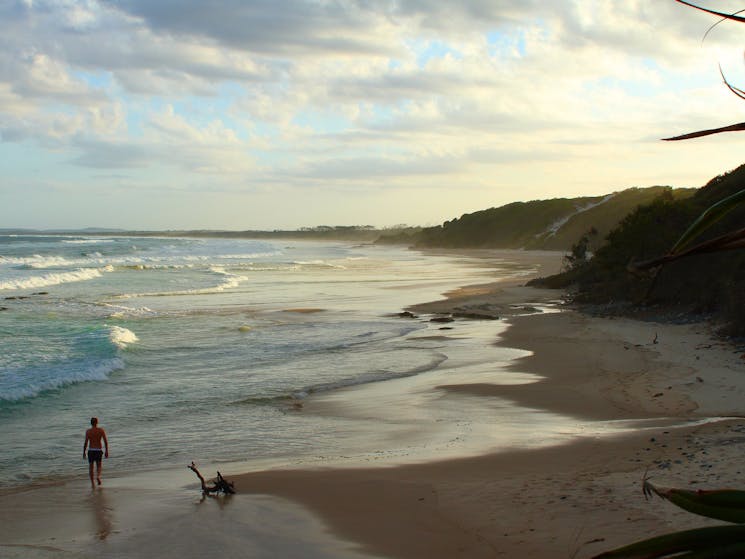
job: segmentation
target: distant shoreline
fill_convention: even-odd
[[[218,238],[275,239],[296,239],[348,241],[375,240],[386,230],[369,227],[343,226],[325,227],[292,230],[246,230],[242,231],[220,230],[130,230],[89,228],[83,229],[51,229],[47,230],[29,229],[0,229],[0,235],[25,235],[34,236],[53,235],[106,236],[126,237],[131,236],[154,237]]]

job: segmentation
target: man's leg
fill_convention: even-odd
[[[101,485],[101,476],[102,464],[103,460],[99,459],[96,463],[97,471],[97,479],[98,485]]]
[[[94,463],[89,461],[89,475],[92,488],[95,488],[94,479]]]

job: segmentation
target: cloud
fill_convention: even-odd
[[[75,147],[82,151],[82,154],[73,159],[74,164],[97,169],[122,169],[144,167],[153,164],[155,154],[150,151],[149,146],[141,144],[112,142],[82,140],[76,143]]]
[[[157,2],[142,0],[112,0],[109,5],[125,13],[141,18],[148,27],[159,33],[206,38],[227,46],[265,55],[300,56],[322,53],[334,55],[353,54],[391,54],[387,39],[392,36],[394,26],[385,10],[375,9],[377,3],[333,2],[310,2],[299,0],[276,2],[269,0],[254,0],[250,2],[235,0],[223,0],[207,3],[194,0],[164,0]]]
[[[158,0],[38,0],[0,3],[0,140],[61,154],[69,172],[119,169],[139,185],[178,183],[183,188],[253,191],[265,185],[291,190],[349,187],[350,191],[403,188],[441,193],[454,183],[465,192],[472,185],[527,183],[537,173],[558,172],[546,193],[567,192],[576,184],[599,193],[605,190],[601,161],[635,181],[634,160],[648,167],[645,151],[660,136],[718,124],[742,107],[720,84],[716,63],[723,59],[729,76],[745,81],[745,71],[739,70],[739,26],[719,24],[701,45],[701,36],[715,20],[671,1],[553,0],[466,0],[452,4],[427,0],[251,0]],[[715,161],[686,161],[700,174]],[[628,171],[616,167],[616,153],[625,153]],[[736,63],[722,54],[736,51]]]

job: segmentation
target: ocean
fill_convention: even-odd
[[[407,248],[314,241],[71,235],[0,235],[0,485],[41,482],[85,474],[82,458],[83,433],[94,415],[110,435],[111,457],[104,467],[130,471],[200,462],[296,459],[343,455],[362,443],[353,419],[298,412],[310,394],[333,393],[341,388],[402,379],[445,368],[449,352],[422,335],[443,325],[396,316],[405,306],[442,298],[442,294],[456,287],[533,273],[531,266],[497,258],[487,259],[449,254],[424,254]],[[486,335],[493,340],[502,326],[493,320]]]

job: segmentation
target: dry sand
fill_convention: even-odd
[[[197,499],[196,480],[186,471],[156,477],[145,475],[108,480],[102,493],[85,493],[86,479],[49,487],[37,487],[0,494],[0,555],[10,557],[323,557],[451,558],[456,557],[583,558],[650,535],[709,523],[659,500],[646,502],[641,495],[641,481],[646,472],[662,485],[706,487],[742,486],[741,459],[745,443],[745,421],[730,417],[742,413],[745,361],[729,345],[713,340],[703,325],[670,325],[588,316],[574,311],[529,313],[527,309],[550,307],[559,293],[522,287],[516,281],[465,288],[440,301],[410,309],[417,313],[482,313],[499,316],[511,324],[496,344],[530,351],[510,364],[508,368],[544,377],[533,384],[442,383],[431,386],[441,400],[471,395],[470,407],[501,399],[587,421],[649,420],[622,435],[575,434],[563,445],[496,452],[468,457],[403,464],[383,461],[371,467],[331,464],[301,469],[268,469],[241,474],[222,472],[235,482],[240,493],[231,499]],[[300,413],[324,413],[330,410],[323,400],[311,400]],[[557,255],[542,254],[545,274],[558,266]],[[341,391],[336,397],[349,399],[364,397],[364,389]]]

